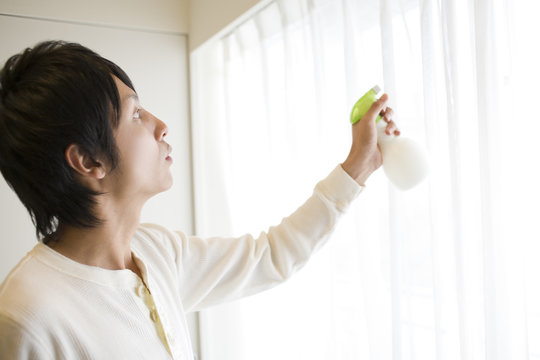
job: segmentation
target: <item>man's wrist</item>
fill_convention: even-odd
[[[344,171],[360,185],[365,187],[365,182],[369,177],[373,171],[367,166],[361,166],[355,165],[350,164],[347,160],[341,164]]]

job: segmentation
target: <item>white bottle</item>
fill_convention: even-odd
[[[378,143],[381,150],[383,161],[383,169],[388,179],[400,190],[407,190],[417,185],[427,176],[429,167],[426,152],[421,146],[411,139],[401,136],[389,135],[385,133],[386,122],[380,121],[380,115],[377,119]],[[356,123],[368,111],[372,104],[376,101],[380,88],[376,86],[359,99],[353,108],[351,115],[351,123]]]
[[[386,124],[383,120],[377,124],[378,132],[378,143],[381,150],[383,161],[383,169],[388,179],[400,190],[407,190],[417,185],[427,176],[429,167],[426,153],[421,146],[410,138],[400,136],[388,135],[385,132]]]

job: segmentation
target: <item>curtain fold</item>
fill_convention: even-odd
[[[191,65],[196,227],[199,235],[239,235],[246,232],[256,233],[276,223],[306,200],[316,182],[347,156],[350,145],[349,112],[356,100],[377,83],[388,93],[403,135],[414,139],[426,148],[430,163],[430,176],[412,191],[400,192],[387,182],[382,169],[371,175],[367,188],[337,228],[331,241],[292,279],[272,291],[201,312],[202,360],[285,359],[540,359],[540,231],[537,226],[540,171],[535,155],[540,153],[537,85],[540,81],[540,50],[536,44],[540,26],[533,14],[540,12],[540,3],[522,0],[276,0],[222,37],[206,44],[191,54]]]

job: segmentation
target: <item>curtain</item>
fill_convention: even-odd
[[[400,192],[389,183],[380,169],[367,181],[367,187],[340,223],[328,244],[294,277],[279,287],[252,297],[200,312],[202,360],[285,359],[540,359],[540,231],[537,225],[540,175],[538,163],[540,119],[535,104],[540,94],[539,1],[511,0],[275,0],[223,35],[207,43],[191,54],[191,67],[196,226],[199,235],[237,235],[264,230],[297,208],[310,194],[314,185],[347,156],[351,138],[348,117],[355,101],[377,83],[387,93],[403,136],[413,138],[426,149],[430,164],[429,178],[412,190]]]

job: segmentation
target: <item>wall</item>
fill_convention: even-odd
[[[191,52],[213,36],[226,30],[254,11],[265,6],[271,0],[228,0],[224,1],[216,0],[190,0],[189,31],[190,42],[189,46]]]
[[[240,18],[251,9],[260,7],[270,2],[270,0],[155,0],[151,1],[137,0],[119,0],[111,1],[105,0],[83,1],[48,0],[45,7],[43,1],[33,0],[2,0],[0,4],[0,13],[20,16],[51,19],[60,21],[95,24],[105,26],[142,29],[156,31],[189,34],[189,49],[193,50]]]
[[[83,1],[77,0],[70,1],[66,0],[49,0],[45,1],[33,0],[1,0],[0,5],[0,13],[5,14],[51,19],[70,22],[95,24],[104,26],[123,27],[156,31],[188,34],[189,0],[154,0],[150,1],[140,0],[116,0],[112,1],[104,0]]]

